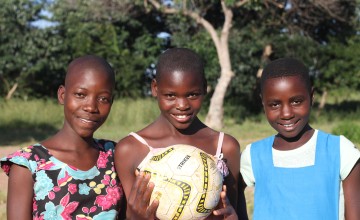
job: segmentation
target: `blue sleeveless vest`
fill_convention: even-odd
[[[340,140],[339,136],[330,135],[319,130],[317,138],[315,160],[315,164],[312,166],[297,168],[289,168],[273,167],[272,147],[274,140],[274,136],[261,140],[252,144],[250,149],[252,165],[255,181],[254,208],[253,220],[292,220],[296,219],[303,220],[332,220],[338,219],[339,205],[340,177]]]

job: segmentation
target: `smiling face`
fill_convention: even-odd
[[[162,116],[166,118],[168,122],[178,130],[183,130],[188,128],[194,120],[200,110],[205,93],[205,84],[203,76],[200,74],[178,70],[166,74],[162,74],[161,80],[157,82],[155,79],[152,83],[152,90],[153,96],[157,98],[160,111]]]
[[[73,131],[82,138],[92,137],[94,132],[104,123],[111,109],[114,84],[114,79],[112,73],[109,73],[109,69],[105,68],[98,60],[93,60],[91,65],[87,65],[87,62],[80,63],[74,65],[69,68],[64,86],[60,86],[58,92],[58,99],[60,103],[64,105],[64,114],[65,116],[64,129],[68,131]]]
[[[308,85],[300,76],[285,76],[283,77],[278,77],[266,79],[267,80],[263,83],[262,92],[262,102],[267,119],[270,125],[285,139],[300,139],[305,129],[309,128],[309,120],[311,107],[313,98],[313,94]]]

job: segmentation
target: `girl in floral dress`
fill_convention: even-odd
[[[110,65],[103,59],[92,55],[88,55],[76,59],[69,64],[65,80],[65,84],[60,86],[58,90],[58,102],[64,106],[64,123],[62,128],[53,136],[39,143],[24,148],[6,157],[1,159],[1,167],[9,176],[7,207],[8,219],[79,219],[115,219],[118,215],[123,197],[123,190],[114,168],[114,142],[106,140],[98,140],[93,138],[93,134],[105,121],[111,109],[115,81],[114,72]]]

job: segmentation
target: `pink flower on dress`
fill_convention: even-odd
[[[68,191],[72,194],[76,193],[77,191],[77,185],[75,184],[69,184],[68,187]]]
[[[36,200],[33,200],[33,206],[32,204],[33,210],[33,211],[37,211],[38,209],[37,205]]]
[[[52,162],[50,161],[48,161],[48,162],[40,164],[38,167],[39,170],[49,170],[54,166],[56,165]]]
[[[102,208],[103,211],[109,209],[112,205],[111,201],[108,201],[106,197],[107,196],[101,195],[99,196],[97,196],[95,202],[95,204]]]
[[[110,206],[117,204],[117,203],[121,196],[122,190],[120,193],[120,188],[117,186],[113,187],[110,187],[106,188],[107,195],[103,195],[97,196],[95,203],[97,205],[101,207],[103,209],[101,210],[106,210],[110,208],[112,207]]]
[[[58,186],[54,186],[56,187],[53,187],[53,191],[56,192],[60,191],[62,189]]]
[[[55,198],[55,193],[52,191],[51,190],[48,194],[49,199],[52,200]]]
[[[59,178],[57,181],[59,186],[64,186],[67,182],[71,180],[73,178],[67,173],[69,172],[65,171],[65,176],[63,178]]]
[[[104,179],[100,181],[105,185],[109,185],[110,181],[110,176],[106,174],[104,175]]]
[[[6,174],[8,175],[10,171],[10,167],[12,167],[8,164],[6,164],[4,163],[1,167]]]
[[[9,155],[8,158],[10,159],[14,157],[23,157],[27,159],[29,159],[31,155],[31,153],[27,152],[23,152],[19,150],[20,151],[17,151]]]
[[[111,201],[112,204],[116,204],[119,199],[120,199],[121,195],[120,188],[116,186],[114,187],[108,187],[106,190],[108,194],[106,196],[109,201]]]
[[[98,168],[106,168],[106,165],[108,161],[108,159],[107,159],[109,155],[107,153],[100,151],[100,153],[97,163]]]
[[[39,215],[41,216],[33,216],[33,220],[44,220],[44,215]]]
[[[68,192],[60,201],[60,205],[64,207],[64,209],[62,213],[61,214],[62,218],[66,220],[71,220],[72,218],[71,216],[72,214],[76,209],[79,204],[79,202],[69,202],[70,196]]]

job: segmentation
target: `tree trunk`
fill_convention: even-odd
[[[220,76],[215,88],[213,95],[211,99],[209,109],[205,121],[206,125],[217,130],[221,129],[223,126],[223,117],[224,111],[223,107],[226,91],[234,74],[232,70],[231,63],[230,54],[228,46],[228,41],[229,35],[232,25],[233,13],[231,9],[226,7],[224,1],[222,1],[222,7],[225,18],[220,37],[216,34],[214,34],[214,28],[210,28],[205,25],[204,26],[211,36],[213,41],[216,48],[217,53],[221,70]]]
[[[11,99],[13,94],[16,90],[18,85],[18,83],[15,83],[12,87],[8,92],[5,99],[8,100],[10,100]]]
[[[231,70],[223,70],[216,86],[212,97],[211,98],[209,109],[205,120],[205,124],[210,127],[218,130],[222,128],[223,126],[223,105],[227,88],[230,83],[233,74]]]
[[[202,25],[209,34],[215,46],[221,69],[219,80],[215,88],[213,95],[211,99],[208,113],[205,120],[205,124],[210,127],[218,130],[223,127],[223,105],[226,91],[234,74],[232,70],[229,50],[228,45],[228,41],[229,35],[232,25],[233,13],[231,9],[225,4],[225,0],[221,0],[221,5],[224,15],[224,22],[220,35],[212,24],[198,13],[196,10],[188,10],[186,6],[188,1],[184,0],[183,3],[183,7],[181,10],[174,8],[162,7],[160,1],[154,0],[145,0],[144,2],[146,7],[148,1],[157,9],[161,11],[166,14],[173,14],[180,13],[195,20],[198,24]],[[239,2],[237,6],[239,7],[247,2],[247,0],[244,0]]]
[[[322,93],[321,99],[317,110],[317,114],[315,115],[319,116],[321,112],[324,108],[326,104],[327,95],[327,93],[328,95],[327,90],[324,90]]]

